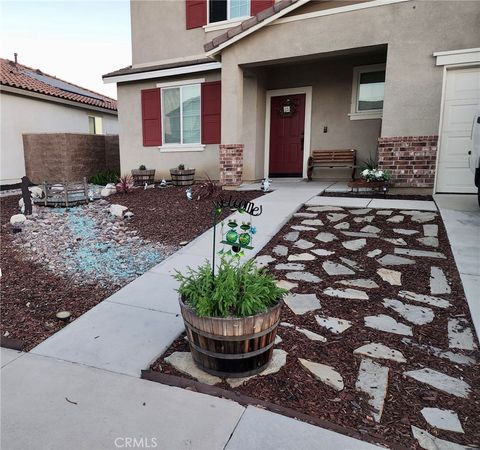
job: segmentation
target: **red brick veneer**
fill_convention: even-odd
[[[391,176],[391,185],[398,187],[433,187],[434,182],[437,148],[438,136],[411,136],[389,137],[380,137],[378,140],[378,167],[383,170],[388,170]]]
[[[220,181],[221,185],[232,186],[240,185],[242,181],[243,171],[243,154],[244,144],[220,144]]]

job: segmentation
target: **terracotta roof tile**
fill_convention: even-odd
[[[33,69],[27,66],[6,59],[0,58],[0,84],[3,85],[58,98],[115,111],[117,110],[117,104],[116,100],[89,90],[47,74],[37,69]]]

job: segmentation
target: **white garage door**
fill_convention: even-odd
[[[452,193],[476,193],[473,173],[469,168],[468,152],[471,148],[471,142],[470,138],[474,113],[480,104],[480,67],[459,69],[449,69],[446,73],[446,81],[441,132],[439,148],[439,159],[437,175],[437,192]]]

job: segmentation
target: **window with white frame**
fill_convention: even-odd
[[[103,134],[102,117],[92,116],[88,116],[89,133],[92,134]]]
[[[172,145],[201,144],[201,123],[200,84],[187,85],[167,87],[161,89],[162,103],[162,122],[163,144],[165,146]]]
[[[235,19],[250,16],[250,0],[209,0],[208,4],[209,18],[209,23],[212,23]]]
[[[385,81],[385,64],[378,64],[376,65],[355,67],[353,75],[351,112],[350,116],[352,119],[361,118],[382,118]]]

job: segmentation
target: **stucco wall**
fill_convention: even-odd
[[[142,137],[141,90],[155,88],[157,83],[167,83],[171,79],[164,78],[157,80],[150,80],[138,83],[120,83],[117,88],[119,113],[120,163],[122,173],[126,174],[143,164],[151,169],[156,169],[155,179],[170,178],[169,169],[177,166],[182,163],[191,168],[196,168],[196,178],[204,178],[206,173],[213,179],[219,179],[219,162],[218,155],[219,149],[218,145],[206,145],[204,151],[193,151],[163,152],[157,147],[144,147]],[[220,72],[210,72],[203,74],[194,74],[191,79],[205,79],[205,81],[215,81],[220,79]],[[177,78],[173,81],[188,80],[188,78]]]
[[[25,175],[25,167],[22,134],[27,133],[55,133],[59,132],[80,133],[88,133],[88,115],[95,115],[103,118],[103,132],[109,134],[118,134],[118,123],[117,116],[59,104],[1,92],[0,97],[1,125],[0,158],[0,184],[11,184],[19,182],[21,177]]]

